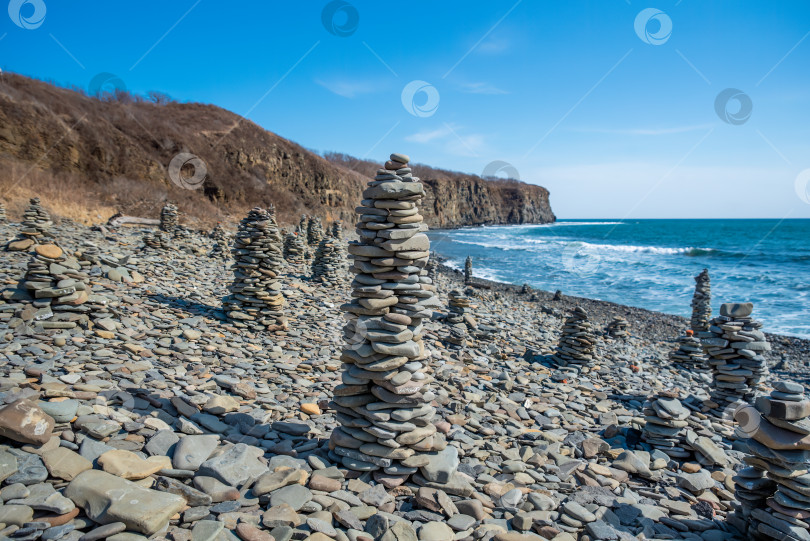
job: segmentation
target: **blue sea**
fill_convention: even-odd
[[[536,288],[551,291],[560,290],[565,294],[609,301],[689,317],[695,274],[708,267],[711,279],[713,313],[718,314],[721,302],[750,301],[755,305],[754,316],[763,322],[766,331],[810,338],[810,220],[728,219],[704,220],[601,220],[561,220],[553,224],[481,227],[431,231],[432,250],[445,257],[449,266],[461,269],[467,256],[472,256],[474,276],[516,284],[527,283]]]

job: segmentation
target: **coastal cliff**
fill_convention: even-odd
[[[118,212],[146,217],[156,217],[164,200],[174,200],[189,222],[207,225],[214,221],[235,221],[253,206],[275,204],[281,221],[294,224],[301,213],[320,215],[325,220],[353,221],[353,210],[372,171],[341,160],[324,158],[231,112],[212,105],[176,102],[155,92],[149,100],[122,92],[100,98],[7,72],[0,81],[0,185],[12,210],[20,210],[26,197],[41,195],[57,215],[83,221],[98,221]],[[482,224],[544,223],[555,220],[549,204],[548,191],[541,187],[514,181],[485,180],[480,177],[420,166],[428,194],[424,205],[426,222],[432,227],[453,227]],[[187,190],[171,182],[167,170],[174,156],[184,152],[200,157],[207,173],[196,190]],[[353,164],[371,163],[355,159]]]

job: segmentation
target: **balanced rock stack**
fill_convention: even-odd
[[[698,333],[703,347],[708,357],[708,363],[712,371],[713,380],[710,406],[714,415],[729,418],[735,408],[743,403],[750,403],[763,380],[768,374],[767,365],[763,353],[771,349],[761,329],[762,324],[750,317],[753,310],[752,303],[726,303],[721,305],[720,316],[712,319],[708,331]]]
[[[154,231],[145,233],[143,237],[143,241],[146,248],[164,250],[168,250],[173,248],[172,240],[170,236],[162,231],[156,230]]]
[[[708,370],[707,360],[705,356],[700,342],[694,335],[693,330],[687,330],[684,335],[678,337],[678,348],[672,351],[669,356],[669,360],[674,364],[692,370]]]
[[[220,223],[218,223],[212,230],[209,236],[214,242],[214,245],[209,255],[212,257],[217,257],[225,259],[229,256],[229,236]]]
[[[465,283],[469,283],[472,279],[473,275],[472,266],[472,259],[468,255],[465,261],[464,272],[464,279]]]
[[[0,202],[0,223],[6,223],[7,221],[7,216],[5,204],[1,201]]]
[[[642,431],[642,440],[653,448],[663,452],[672,458],[685,459],[691,456],[691,452],[685,446],[684,440],[685,436],[685,430],[688,425],[686,420],[690,415],[690,410],[683,406],[674,392],[663,392],[655,396],[650,397],[643,405],[643,411],[646,423]]]
[[[578,371],[594,363],[596,339],[591,322],[588,319],[587,313],[580,307],[576,307],[563,325],[562,334],[555,353],[551,357],[561,367],[568,367]]]
[[[234,280],[230,288],[231,294],[223,301],[227,315],[236,327],[247,327],[255,331],[269,331],[286,330],[287,320],[283,313],[284,299],[282,292],[282,285],[279,276],[284,265],[280,234],[274,217],[270,211],[256,207],[240,222],[232,247]]]
[[[341,222],[336,221],[331,224],[330,232],[330,236],[336,239],[341,240],[343,239],[343,233],[342,226]]]
[[[43,329],[68,329],[75,328],[79,322],[87,323],[92,306],[87,304],[90,296],[89,277],[82,271],[78,261],[73,258],[68,259],[61,248],[53,244],[40,244],[35,247],[35,253],[29,261],[26,272],[20,285],[31,296],[31,305],[23,310],[20,316],[23,321],[41,325]]]
[[[448,295],[448,313],[445,319],[449,326],[443,340],[459,346],[465,345],[468,332],[468,328],[474,328],[475,323],[471,313],[472,312],[470,299],[461,291],[457,290],[451,290]]]
[[[160,230],[169,233],[174,233],[174,232],[178,225],[178,211],[177,206],[172,203],[166,203],[161,210],[160,219]]]
[[[322,239],[317,248],[313,257],[311,276],[314,281],[326,284],[336,285],[343,281],[344,272],[343,255],[339,245],[339,241],[332,237],[327,237]]]
[[[309,221],[309,217],[305,214],[302,214],[300,220],[299,219],[298,231],[305,233],[306,233],[308,226]]]
[[[424,186],[412,175],[405,155],[394,154],[363,192],[364,199],[356,211],[359,215],[357,231],[361,240],[348,244],[348,250],[354,261],[353,301],[341,307],[347,320],[344,330],[347,343],[340,358],[344,362],[343,383],[335,388],[332,405],[341,426],[333,431],[330,441],[330,455],[352,471],[374,471],[374,479],[388,488],[398,486],[411,476],[419,484],[449,483],[458,466],[457,449],[448,446],[432,421],[436,410],[430,405],[436,394],[427,389],[431,379],[424,364],[429,357],[422,341],[423,319],[432,316],[430,306],[435,304],[433,288],[423,270],[429,255],[429,241],[416,204],[424,195]],[[442,463],[440,468],[428,467],[438,451],[435,464]]]
[[[41,205],[39,197],[36,197],[29,200],[29,205],[24,212],[18,239],[9,243],[7,248],[11,251],[21,251],[28,250],[31,246],[45,242],[45,238],[52,238],[50,228],[53,223],[49,214]]]
[[[323,229],[321,221],[319,217],[310,217],[307,226],[307,240],[309,245],[319,245],[324,236]]]
[[[435,252],[431,252],[426,266],[427,276],[435,283],[436,278],[438,269],[438,264],[437,257]]]
[[[691,327],[694,332],[702,332],[708,330],[709,322],[711,318],[711,297],[710,278],[707,269],[703,269],[701,273],[694,277],[696,284],[691,306],[692,306]]]
[[[299,230],[294,233],[290,233],[285,236],[283,248],[283,255],[285,259],[289,264],[297,266],[302,266],[305,261],[307,253],[307,248],[303,239],[303,235]]]
[[[611,337],[622,339],[629,336],[629,332],[627,331],[629,324],[627,320],[620,316],[616,316],[609,323],[606,328],[606,334]]]
[[[96,265],[100,263],[101,259],[101,251],[97,245],[89,241],[84,241],[80,249],[76,254],[79,261],[84,265]]]
[[[754,405],[741,408],[735,415],[739,428],[749,439],[745,440],[751,454],[743,460],[749,467],[739,470],[734,478],[736,489],[735,493],[739,506],[730,520],[747,538],[789,540],[810,540],[810,404],[801,385],[792,382],[776,381],[770,396],[758,396]]]

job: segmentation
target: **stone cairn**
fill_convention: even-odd
[[[690,370],[698,370],[700,371],[707,370],[706,358],[699,340],[694,335],[693,330],[687,330],[684,335],[678,337],[678,348],[672,351],[669,356],[669,361],[674,364]]]
[[[160,217],[160,222],[159,226],[160,230],[171,234],[175,231],[178,225],[178,211],[177,206],[170,202],[165,204],[161,210]]]
[[[720,316],[711,320],[708,331],[698,333],[712,371],[713,380],[711,394],[711,411],[714,415],[728,419],[736,407],[752,401],[757,390],[768,373],[766,361],[762,354],[771,349],[761,329],[762,324],[750,317],[753,310],[752,303],[727,303],[721,305]]]
[[[436,276],[437,278],[438,264],[437,257],[435,252],[431,252],[426,267],[427,275],[435,284]]]
[[[694,277],[696,284],[691,306],[692,306],[691,327],[694,332],[700,332],[707,331],[711,317],[711,298],[710,277],[707,269],[703,269],[701,273]]]
[[[432,422],[435,410],[429,405],[436,395],[427,388],[431,380],[424,364],[429,356],[422,342],[422,320],[432,315],[433,288],[424,270],[429,254],[429,241],[416,204],[424,195],[424,186],[411,173],[406,155],[394,154],[364,191],[357,226],[360,241],[349,244],[348,250],[354,262],[351,270],[355,275],[351,302],[341,307],[347,320],[344,330],[347,342],[341,357],[344,364],[342,383],[335,388],[332,402],[340,427],[333,431],[330,441],[330,456],[353,471],[374,471],[374,478],[387,488],[398,486],[412,475],[417,484],[448,483],[458,467],[458,455],[455,447],[449,447]],[[432,462],[428,453],[439,452],[443,467],[419,470]]]
[[[576,307],[566,320],[562,329],[562,334],[556,352],[551,356],[559,367],[571,368],[577,371],[592,364],[595,358],[595,351],[596,339],[591,322],[588,319],[587,313],[580,307]]]
[[[342,282],[344,273],[343,256],[337,239],[332,237],[325,237],[319,244],[315,252],[312,263],[311,274],[313,281],[332,285],[336,285]]]
[[[80,249],[77,254],[77,258],[83,266],[98,265],[101,261],[101,250],[97,245],[89,241],[83,241]]]
[[[288,263],[297,267],[300,267],[304,265],[307,254],[307,248],[300,230],[293,233],[289,233],[285,236],[283,248],[283,256]]]
[[[6,223],[7,221],[7,214],[5,205],[1,200],[0,203],[0,223]]]
[[[41,244],[36,246],[33,257],[29,260],[26,272],[19,286],[26,291],[31,298],[31,305],[21,311],[20,318],[31,325],[38,325],[45,329],[73,329],[80,323],[87,324],[91,315],[95,318],[109,316],[103,302],[96,304],[92,298],[88,275],[81,271],[81,266],[75,258],[67,258],[62,249],[54,244]]]
[[[52,239],[50,228],[53,224],[49,214],[41,205],[40,198],[36,197],[29,200],[29,205],[25,211],[21,222],[22,228],[19,232],[18,239],[9,243],[8,249],[12,251],[21,251],[28,250],[31,246],[42,243],[45,238]]]
[[[297,230],[301,232],[306,232],[308,227],[309,218],[306,214],[302,214],[299,223]]]
[[[214,246],[209,254],[212,257],[227,259],[229,255],[228,245],[229,243],[229,236],[220,223],[218,223],[212,230],[209,236],[214,242]]]
[[[608,336],[613,338],[624,339],[628,337],[629,335],[628,329],[629,323],[626,319],[620,316],[615,316],[608,324],[605,331]]]
[[[674,392],[663,392],[649,398],[643,405],[643,411],[646,423],[642,431],[642,440],[651,447],[661,451],[672,458],[685,459],[691,456],[690,448],[686,447],[685,440],[685,430],[688,425],[686,420],[690,415],[690,410],[683,406]]]
[[[810,440],[810,402],[805,395],[803,385],[777,380],[770,395],[757,396],[755,406],[746,406],[737,411],[734,418],[739,422],[738,431],[750,438],[745,440],[750,454],[743,459],[748,467],[739,470],[733,479],[736,486],[735,494],[738,506],[728,520],[749,539],[810,540]]]
[[[319,245],[324,236],[322,225],[319,217],[310,217],[307,226],[307,240],[309,245],[313,245],[315,246]]]
[[[472,320],[472,312],[470,299],[460,290],[451,290],[448,295],[448,313],[445,320],[448,325],[447,331],[443,338],[445,341],[458,346],[462,346],[466,344],[468,333],[468,329]]]
[[[472,259],[468,255],[465,261],[464,272],[464,283],[470,283],[473,277],[472,264]]]
[[[280,233],[271,209],[266,210],[256,206],[240,223],[232,247],[234,281],[230,287],[231,294],[224,300],[224,307],[228,316],[236,327],[247,327],[255,331],[269,331],[286,330],[287,320],[283,313],[284,299],[282,292],[282,284],[279,276],[284,265]]]
[[[170,235],[160,230],[156,230],[154,231],[145,233],[143,237],[144,247],[158,250],[168,250],[173,249],[173,244]]]
[[[330,231],[330,236],[338,240],[343,240],[343,231],[341,222],[336,221],[331,224]]]

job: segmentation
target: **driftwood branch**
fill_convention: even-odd
[[[159,219],[142,218],[139,217],[129,216],[118,214],[108,220],[107,224],[111,226],[117,226],[126,224],[149,225],[159,225],[160,221]]]

